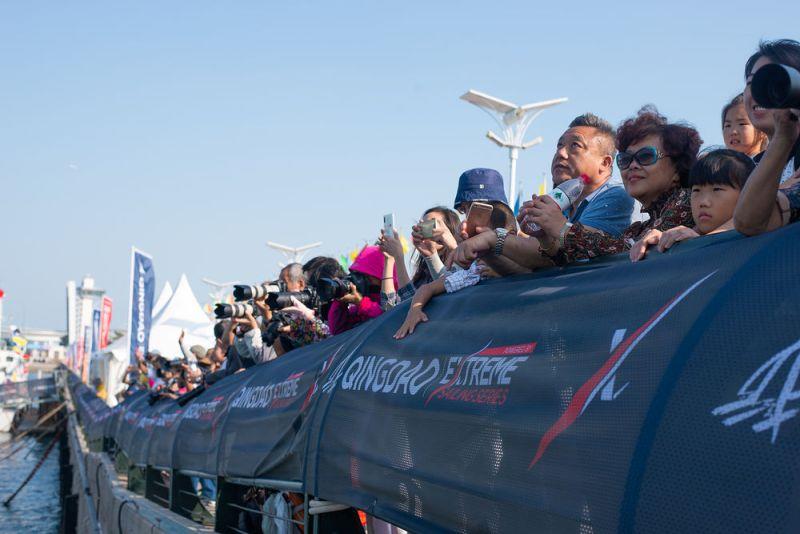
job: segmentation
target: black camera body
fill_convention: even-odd
[[[751,92],[755,101],[764,108],[775,109],[800,108],[800,71],[788,66],[779,64],[768,64],[760,68],[753,76],[751,83]]]
[[[266,302],[270,309],[278,311],[293,305],[292,300],[292,296],[307,307],[313,309],[319,307],[320,301],[315,288],[309,287],[297,292],[282,291],[275,293],[270,293],[267,297]]]
[[[350,293],[350,284],[352,283],[360,294],[364,295],[370,293],[370,284],[367,278],[364,274],[355,271],[343,278],[320,278],[317,283],[316,289],[321,301],[326,302],[341,298]]]

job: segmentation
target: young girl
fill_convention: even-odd
[[[477,260],[466,270],[449,271],[441,277],[418,288],[411,303],[406,319],[394,336],[395,339],[401,339],[412,333],[420,322],[427,322],[427,316],[423,311],[424,306],[434,297],[446,292],[451,293],[476,284],[482,279],[494,275],[481,261]],[[510,234],[515,234],[517,229],[515,217],[512,210],[503,202],[491,201],[493,208],[490,221],[490,229],[504,228]]]
[[[689,186],[691,190],[691,206],[694,228],[679,226],[663,232],[653,229],[631,248],[630,257],[633,262],[643,259],[649,246],[657,245],[659,251],[663,252],[677,242],[702,236],[727,231],[733,229],[732,217],[741,191],[749,175],[755,167],[753,160],[742,152],[729,149],[719,149],[702,156],[692,168],[689,177]]]
[[[751,158],[766,148],[767,142],[767,137],[765,133],[755,128],[748,117],[743,101],[743,95],[740,93],[729,102],[722,110],[722,124],[723,136],[726,148],[745,154]]]

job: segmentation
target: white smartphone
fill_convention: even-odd
[[[384,215],[383,219],[384,227],[384,235],[391,237],[394,237],[394,216],[393,212],[388,214]]]

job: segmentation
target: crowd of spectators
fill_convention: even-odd
[[[269,281],[247,294],[251,297],[216,323],[214,347],[185,346],[181,335],[182,358],[172,360],[152,351],[128,369],[126,383],[175,399],[246,368],[284,355],[297,348],[349,330],[410,299],[406,320],[394,336],[402,339],[428,318],[422,309],[434,296],[474,285],[487,278],[501,277],[585,261],[612,254],[627,253],[632,261],[643,261],[651,249],[666,250],[678,242],[735,229],[746,236],[770,231],[800,219],[800,112],[796,109],[767,109],[756,103],[751,90],[752,76],[765,65],[780,64],[800,70],[800,43],[788,39],[760,43],[758,50],[744,63],[744,89],[721,107],[721,127],[725,145],[700,151],[704,140],[690,123],[670,121],[649,104],[615,128],[596,114],[585,113],[572,120],[557,141],[551,164],[552,187],[558,189],[579,176],[583,187],[578,197],[564,209],[553,194],[530,197],[515,214],[506,198],[502,175],[493,169],[469,169],[460,176],[452,208],[438,205],[427,209],[412,229],[413,273],[408,270],[403,244],[395,229],[381,230],[375,245],[365,246],[346,271],[336,259],[319,256],[303,264],[286,265],[276,281]],[[643,218],[634,216],[634,205],[640,205]]]
[[[346,332],[409,300],[407,315],[394,337],[402,340],[428,319],[423,308],[435,296],[460,290],[489,278],[502,277],[624,253],[634,262],[645,260],[651,250],[665,251],[679,242],[733,230],[750,237],[800,220],[800,109],[766,109],[755,101],[750,88],[754,73],[768,64],[782,64],[800,71],[800,43],[789,39],[762,43],[744,65],[744,89],[721,108],[721,127],[725,145],[700,151],[704,140],[690,123],[671,121],[649,104],[615,127],[594,113],[584,113],[570,122],[556,144],[550,169],[554,190],[579,177],[582,185],[579,196],[565,208],[553,194],[530,197],[515,214],[508,202],[502,176],[496,170],[481,168],[466,170],[459,178],[453,206],[431,206],[411,229],[414,254],[409,272],[402,241],[395,229],[381,230],[375,244],[363,248],[347,270],[334,258],[319,256],[303,264],[286,265],[276,280],[253,286],[240,306],[227,306],[214,327],[215,345],[186,347],[180,338],[182,357],[172,360],[154,352],[141,356],[125,378],[130,390],[147,388],[154,397],[187,398],[224,377],[285,355],[297,348]],[[642,220],[634,216],[634,205],[641,205]]]

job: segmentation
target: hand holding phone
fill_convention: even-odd
[[[394,216],[393,212],[388,214],[384,215],[383,219],[384,225],[384,235],[391,237],[394,237]]]
[[[419,225],[421,234],[423,238],[428,239],[433,238],[436,225],[436,219],[429,219],[431,220],[422,221]]]
[[[466,221],[466,226],[467,234],[471,237],[477,234],[477,228],[482,227],[488,227],[490,223],[493,206],[489,204],[478,202],[473,202],[470,207]]]

